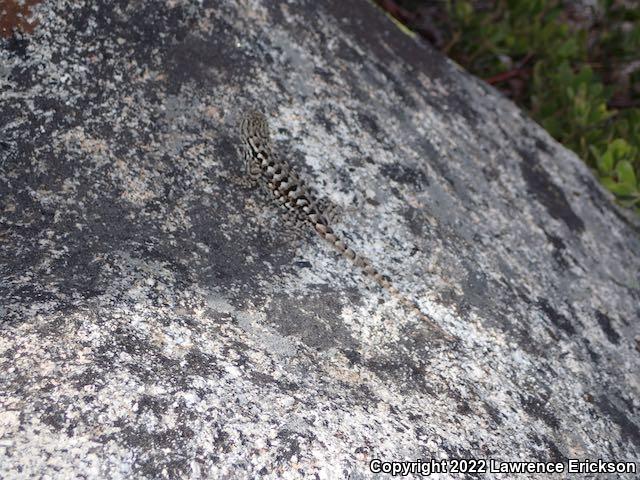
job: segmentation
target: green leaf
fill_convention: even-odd
[[[609,174],[613,171],[614,165],[614,157],[612,152],[608,149],[597,161],[598,168],[601,174],[605,175]]]
[[[623,160],[616,165],[616,173],[618,177],[619,182],[630,187],[634,190],[636,189],[637,183],[635,174],[634,169],[631,163],[627,160]]]
[[[634,189],[626,184],[618,183],[611,177],[603,177],[600,182],[610,191],[616,195],[624,197],[630,196]]]
[[[616,162],[624,159],[629,156],[632,152],[632,148],[625,140],[620,138],[616,138],[609,144],[607,150],[611,152]]]

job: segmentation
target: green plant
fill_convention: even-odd
[[[604,186],[619,197],[620,201],[626,206],[636,206],[640,205],[640,190],[634,164],[637,160],[638,156],[638,149],[619,137],[608,145],[606,151],[601,152],[595,147],[591,147],[592,152],[597,164],[597,168],[600,175],[600,179]]]
[[[451,34],[443,50],[466,68],[500,88],[521,105],[558,140],[573,150],[592,167],[604,186],[610,190],[623,205],[634,208],[640,213],[640,57],[640,9],[622,0],[600,0],[600,20],[594,22],[574,21],[561,0],[498,0],[479,2],[447,0],[448,25],[442,27]]]

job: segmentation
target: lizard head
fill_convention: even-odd
[[[243,118],[241,122],[240,127],[243,138],[255,148],[260,149],[260,147],[268,143],[270,138],[268,123],[264,114],[256,110],[251,110]]]

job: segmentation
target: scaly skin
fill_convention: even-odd
[[[292,217],[300,223],[308,225],[321,237],[342,255],[357,267],[367,276],[371,278],[413,313],[438,331],[448,340],[452,340],[451,335],[445,332],[420,310],[417,304],[401,294],[388,277],[380,273],[367,258],[356,254],[332,229],[320,201],[312,190],[307,187],[304,182],[286,161],[280,159],[273,149],[267,119],[260,111],[250,111],[243,118],[240,124],[248,179],[250,184],[256,186],[262,179],[279,204],[283,205]]]

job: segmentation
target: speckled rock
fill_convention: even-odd
[[[371,459],[389,461],[469,458],[568,462],[569,458],[637,462],[640,451],[640,226],[611,203],[583,164],[498,93],[402,31],[366,1],[108,2],[49,0],[32,7],[37,25],[28,33],[0,41],[0,478],[35,478],[358,478],[373,477]],[[237,119],[253,105],[268,113],[280,154],[290,159],[316,188],[342,209],[337,228],[459,342],[447,344],[312,235],[294,232],[262,193],[238,186]],[[516,478],[544,478],[528,473]]]

